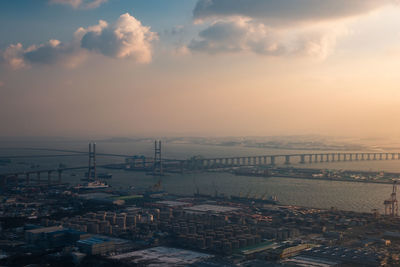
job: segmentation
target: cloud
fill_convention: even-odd
[[[343,36],[347,35],[349,31],[346,26],[350,17],[361,16],[386,5],[393,4],[399,0],[281,0],[277,1],[273,0],[198,0],[193,12],[195,23],[205,25],[206,28],[200,31],[197,37],[187,44],[187,48],[193,52],[220,53],[249,52],[272,56],[309,56],[323,59],[333,52],[337,41]]]
[[[24,53],[24,59],[30,63],[49,64],[55,64],[62,61],[64,65],[72,67],[79,63],[78,56],[82,55],[82,51],[78,48],[72,43],[64,44],[57,40],[51,40],[44,44],[37,46],[33,46],[27,49]]]
[[[193,51],[198,51],[211,53],[232,52],[249,51],[262,54],[277,55],[285,52],[285,48],[275,41],[273,37],[273,32],[264,25],[259,23],[254,23],[251,21],[243,19],[235,19],[237,20],[218,21],[199,33],[199,39],[193,39],[187,47]]]
[[[209,54],[223,53],[250,52],[263,55],[276,56],[310,56],[322,59],[328,56],[336,43],[337,38],[342,35],[346,34],[346,29],[339,27],[334,27],[329,30],[314,28],[298,29],[282,32],[273,28],[269,27],[264,24],[250,19],[240,18],[232,18],[224,20],[218,20],[199,33],[199,37],[191,41],[187,47],[192,51],[211,53]]]
[[[109,0],[50,0],[50,3],[53,4],[58,4],[69,5],[74,8],[92,9],[95,8],[99,7],[102,4],[107,2]]]
[[[198,1],[193,11],[194,19],[216,18],[235,16],[242,16],[262,20],[268,24],[277,24],[296,23],[310,21],[332,20],[364,14],[386,5],[396,3],[398,0],[305,0],[213,0],[198,0]]]
[[[19,69],[26,67],[26,63],[24,59],[24,50],[22,44],[18,43],[19,44],[13,44],[7,47],[5,51],[3,52],[1,56],[2,60],[1,61],[5,63],[9,66],[14,70]]]
[[[98,25],[86,29],[82,28],[78,29],[78,34],[82,35],[81,43],[81,47],[91,51],[97,52],[107,56],[119,58],[130,58],[141,63],[147,63],[151,61],[152,57],[152,47],[151,43],[158,38],[157,34],[150,31],[150,27],[143,26],[140,21],[127,13],[122,15],[121,15],[115,24],[110,26],[105,21],[100,21]]]
[[[60,64],[66,67],[74,67],[84,60],[86,54],[81,49],[72,43],[64,44],[57,40],[49,40],[48,42],[37,46],[33,45],[25,49],[21,43],[11,45],[6,49],[2,55],[3,61],[14,70],[28,68],[33,64],[41,64],[45,65]]]
[[[15,70],[29,67],[34,64],[42,64],[49,65],[60,64],[67,67],[74,67],[78,65],[83,61],[91,54],[99,53],[110,57],[131,59],[139,63],[147,63],[151,61],[152,57],[152,41],[157,40],[157,34],[150,31],[150,27],[143,26],[140,21],[127,13],[120,16],[116,23],[109,25],[107,22],[100,20],[99,24],[85,28],[79,28],[75,33],[72,41],[67,43],[63,43],[57,40],[50,40],[47,42],[39,45],[35,45],[25,48],[19,43],[8,46],[4,52],[0,52],[0,62],[4,63]]]

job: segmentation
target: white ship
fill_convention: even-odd
[[[76,185],[78,186],[73,187],[78,190],[87,190],[100,189],[104,189],[110,187],[109,185],[103,182],[96,180],[94,181],[88,182],[81,185],[81,184]]]

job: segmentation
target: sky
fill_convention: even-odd
[[[400,136],[400,18],[400,2],[395,0],[147,0],[6,0],[0,2],[0,136],[82,136],[93,137],[118,136],[256,136],[313,134],[370,137],[393,137]]]

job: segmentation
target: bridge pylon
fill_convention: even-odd
[[[163,173],[162,166],[162,160],[161,147],[161,143],[160,139],[159,141],[156,140],[154,144],[155,144],[154,149],[154,156],[153,171],[153,175],[160,175],[160,177]]]
[[[88,180],[91,180],[92,178],[95,180],[97,179],[96,160],[96,143],[89,143],[89,151],[88,155],[89,157],[88,168],[88,172],[87,176]]]

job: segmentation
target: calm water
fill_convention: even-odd
[[[269,178],[237,176],[225,173],[200,173],[198,174],[171,174],[161,178],[164,189],[171,193],[184,194],[193,194],[198,187],[201,193],[212,194],[216,192],[228,195],[250,194],[251,196],[276,195],[282,204],[287,204],[321,208],[336,207],[340,209],[369,212],[375,208],[383,211],[383,200],[389,197],[392,185],[342,182],[332,181],[316,181],[282,178]],[[291,153],[296,153],[301,151],[287,150],[278,150],[236,147],[230,147],[184,144],[163,144],[163,156],[170,158],[178,158],[182,159],[197,155],[201,155],[205,157],[243,156]],[[59,141],[57,142],[43,142],[10,144],[6,143],[0,144],[0,155],[63,154],[58,152],[33,151],[17,149],[15,147],[44,147],[72,149],[83,151],[87,150],[87,142],[73,142]],[[5,166],[0,166],[0,173],[16,170],[30,169],[32,164],[40,165],[39,170],[48,167],[54,167],[61,163],[71,166],[86,166],[87,158],[83,156],[71,158],[19,159],[13,160],[12,164]],[[321,168],[339,169],[400,171],[400,161],[395,160],[391,161],[377,161],[322,163],[301,166]],[[113,178],[108,181],[113,187],[120,188],[131,186],[138,188],[146,188],[157,182],[157,178],[138,172],[131,172],[112,170]],[[147,142],[112,143],[101,142],[96,144],[98,152],[116,153],[152,156],[153,143]],[[74,177],[67,173],[62,177],[72,183],[77,183],[84,172],[74,172],[78,175]],[[123,158],[98,158],[99,164],[123,161]]]

